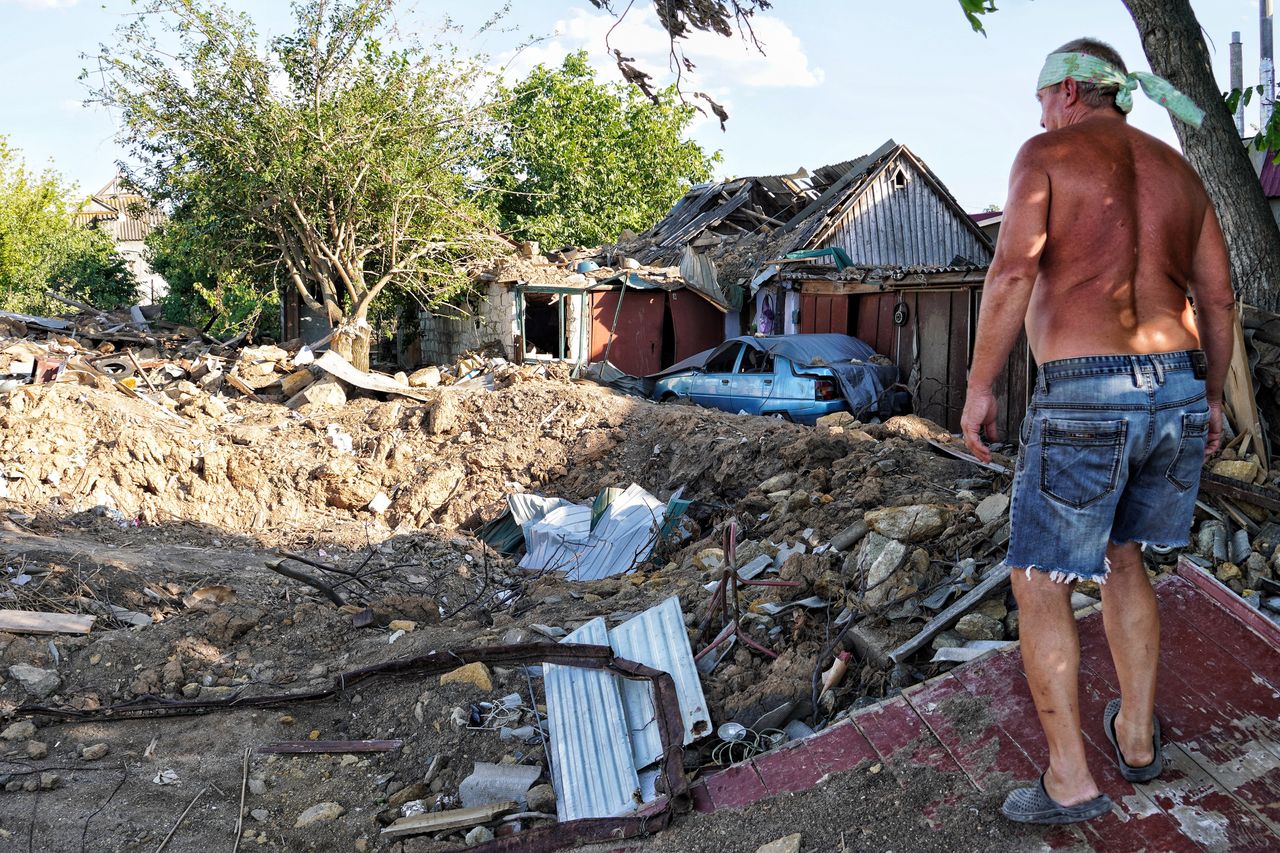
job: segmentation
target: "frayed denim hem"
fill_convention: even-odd
[[[1111,545],[1119,546],[1134,543],[1139,544],[1144,551],[1150,548],[1159,548],[1169,550],[1190,547],[1190,538],[1174,542],[1159,542],[1135,538],[1120,541],[1109,539]]]
[[[1101,573],[1092,573],[1053,569],[1038,565],[1029,565],[1025,567],[1026,578],[1029,582],[1032,578],[1032,570],[1046,573],[1052,582],[1068,584],[1080,581],[1091,581],[1101,585],[1105,584],[1111,569],[1110,560],[1104,557],[1104,567]]]

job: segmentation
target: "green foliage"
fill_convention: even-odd
[[[985,31],[980,16],[997,11],[994,0],[959,0],[963,13],[975,32],[982,33],[985,37]]]
[[[241,262],[228,256],[212,236],[213,232],[188,206],[176,210],[168,222],[151,233],[147,239],[151,265],[169,284],[168,294],[160,301],[166,320],[208,330],[209,334],[220,339],[230,338],[252,327],[259,334],[280,338],[280,288],[271,275],[271,267]]]
[[[266,276],[292,285],[312,308],[358,330],[373,301],[388,287],[411,292],[427,303],[443,299],[470,284],[464,267],[495,249],[465,169],[479,160],[489,124],[486,72],[443,48],[429,52],[415,45],[381,40],[394,0],[301,0],[292,5],[297,30],[264,43],[248,18],[210,0],[145,0],[140,13],[98,59],[107,79],[96,94],[120,110],[125,123],[124,140],[144,167],[133,179],[153,197],[188,211],[200,230],[185,252],[209,255],[192,261],[193,270],[219,273],[240,268],[243,286],[257,286]]]
[[[707,155],[697,143],[682,138],[697,110],[678,99],[674,88],[659,93],[656,104],[628,85],[597,83],[584,51],[568,56],[558,70],[539,65],[524,80],[499,95],[502,130],[484,164],[491,201],[498,210],[503,230],[520,239],[535,239],[550,247],[570,244],[595,245],[616,240],[622,230],[644,231],[663,215],[691,184],[708,180],[720,154]]]
[[[74,189],[51,169],[37,174],[28,170],[17,153],[0,136],[0,310],[45,314],[66,308],[44,296],[46,289],[108,309],[135,303],[138,297],[137,285],[124,260],[116,253],[110,237],[96,227],[76,225],[70,216],[74,211],[68,201]]]

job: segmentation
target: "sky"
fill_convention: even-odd
[[[1132,69],[1148,70],[1136,30],[1121,0],[1002,0],[997,13],[985,17],[986,37],[971,31],[955,0],[774,0],[774,11],[755,18],[754,30],[764,55],[740,40],[697,34],[684,48],[697,67],[686,88],[704,91],[726,106],[731,116],[724,132],[714,118],[699,118],[690,132],[705,148],[723,152],[718,176],[788,173],[865,155],[891,137],[920,156],[971,213],[1004,202],[1009,165],[1022,142],[1041,130],[1033,88],[1044,56],[1062,43],[1087,34],[1116,46]],[[125,152],[115,140],[119,117],[101,107],[84,107],[87,89],[79,77],[103,42],[137,10],[128,0],[0,0],[0,131],[32,167],[51,166],[90,193],[108,181]],[[498,0],[402,0],[397,16],[399,29],[432,42],[447,17],[462,27],[454,38],[465,53],[486,55],[488,64],[515,79],[537,63],[557,64],[571,50],[587,49],[601,79],[620,80],[604,42],[613,19],[586,0],[516,0],[500,24],[476,36],[480,24],[504,5]],[[1228,89],[1231,31],[1242,32],[1246,86],[1258,80],[1259,4],[1256,0],[1191,0],[1208,42],[1220,89]],[[667,42],[645,0],[637,0],[610,40],[661,83],[672,80],[666,61]],[[229,0],[229,5],[250,12],[264,34],[275,35],[290,30],[286,0]],[[1138,93],[1130,121],[1177,146],[1168,114]],[[1250,127],[1258,123],[1256,100],[1246,116]]]

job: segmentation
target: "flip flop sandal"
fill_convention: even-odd
[[[1053,800],[1046,792],[1043,773],[1036,786],[1017,789],[1011,792],[1006,799],[1001,810],[1005,817],[1015,822],[1035,824],[1054,825],[1075,823],[1098,817],[1110,811],[1113,803],[1107,795],[1101,794],[1091,800],[1071,806],[1064,806]]]
[[[1122,777],[1129,782],[1140,783],[1153,780],[1162,772],[1163,764],[1161,729],[1159,718],[1153,714],[1153,760],[1148,764],[1141,767],[1134,767],[1127,764],[1119,747],[1115,731],[1115,720],[1121,707],[1121,699],[1114,699],[1107,706],[1104,713],[1104,732],[1115,750],[1117,761]]]

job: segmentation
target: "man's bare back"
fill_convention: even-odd
[[[1199,338],[1186,295],[1192,280],[1195,252],[1210,203],[1198,177],[1177,151],[1118,118],[1103,116],[1043,134],[1028,143],[1026,168],[1044,170],[1050,187],[1047,238],[1027,313],[1026,330],[1036,362],[1088,355],[1167,352],[1199,347]]]

